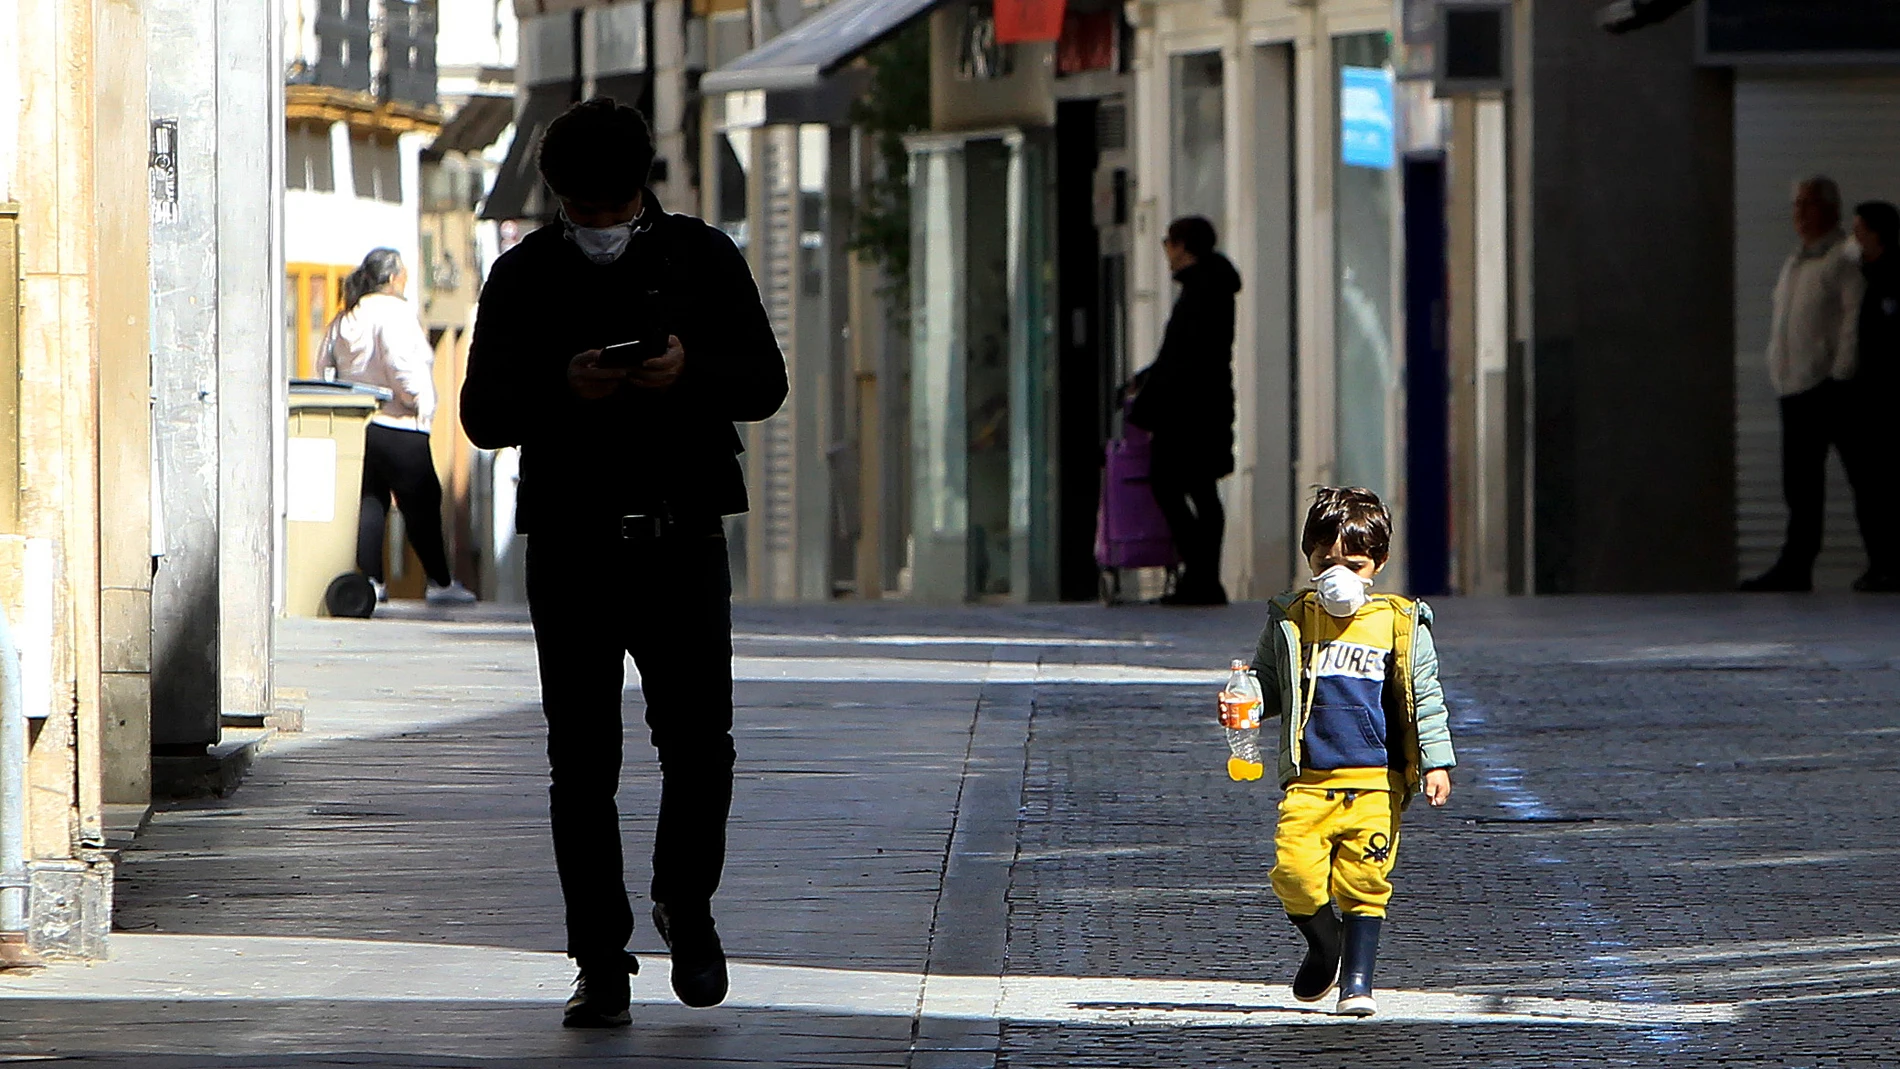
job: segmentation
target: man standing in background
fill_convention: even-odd
[[[1900,395],[1900,209],[1886,201],[1869,201],[1856,206],[1852,233],[1859,248],[1864,289],[1857,329],[1858,355],[1846,413],[1867,485],[1857,486],[1858,507],[1864,511],[1870,568],[1853,586],[1861,592],[1900,592],[1900,496],[1900,446],[1895,445],[1885,423]]]
[[[1770,379],[1778,395],[1782,436],[1782,483],[1789,516],[1786,537],[1778,560],[1768,571],[1741,584],[1742,591],[1801,592],[1812,590],[1812,569],[1822,545],[1827,453],[1831,447],[1839,450],[1856,498],[1858,519],[1871,556],[1879,537],[1872,531],[1872,488],[1859,437],[1854,433],[1845,383],[1854,377],[1858,347],[1858,328],[1864,284],[1858,259],[1842,228],[1842,199],[1836,182],[1819,175],[1796,184],[1792,217],[1800,243],[1782,268],[1775,290],[1767,359]]]

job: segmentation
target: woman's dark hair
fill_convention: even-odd
[[[1315,550],[1342,542],[1347,553],[1369,557],[1381,567],[1389,557],[1392,526],[1390,514],[1378,496],[1372,490],[1355,487],[1323,487],[1318,490],[1306,518],[1301,540],[1303,555],[1310,558]]]
[[[1214,252],[1217,244],[1216,230],[1210,221],[1203,217],[1190,216],[1174,220],[1167,228],[1166,240],[1181,247],[1188,253],[1198,258]]]
[[[1882,246],[1882,256],[1900,253],[1900,209],[1891,203],[1883,201],[1869,201],[1857,205],[1853,211],[1879,238]]]
[[[619,104],[612,97],[597,97],[574,105],[550,124],[538,147],[538,164],[542,177],[557,196],[591,204],[625,204],[639,195],[648,181],[657,151],[646,119],[637,109]]]
[[[365,296],[380,291],[390,284],[402,269],[402,260],[399,252],[393,248],[380,247],[370,251],[359,266],[346,277],[343,283],[343,312],[353,311]]]

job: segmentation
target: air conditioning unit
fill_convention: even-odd
[[[1434,93],[1439,97],[1503,92],[1511,88],[1513,23],[1511,0],[1438,0],[1434,46]]]

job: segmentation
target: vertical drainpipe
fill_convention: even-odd
[[[26,889],[25,781],[27,748],[27,732],[20,655],[4,610],[0,608],[0,933],[25,931],[26,923],[25,897]]]

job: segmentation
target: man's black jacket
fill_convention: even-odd
[[[1207,254],[1175,275],[1182,289],[1170,315],[1156,360],[1136,378],[1139,390],[1130,412],[1130,422],[1154,434],[1153,465],[1176,477],[1215,478],[1233,473],[1235,404],[1232,363],[1235,334],[1235,299],[1242,286],[1240,276],[1229,260],[1216,252]]]
[[[1900,258],[1890,251],[1878,260],[1863,266],[1866,287],[1859,316],[1856,384],[1874,392],[1863,394],[1863,399],[1884,405],[1893,402],[1892,392],[1900,385]]]
[[[471,441],[481,448],[522,447],[516,526],[520,532],[605,528],[622,515],[670,513],[681,518],[709,518],[746,512],[748,505],[735,422],[763,421],[776,413],[789,393],[785,363],[747,263],[725,234],[695,218],[666,214],[650,193],[627,253],[610,265],[591,263],[557,224],[540,228],[498,259],[482,292],[462,396],[461,421]],[[565,378],[571,358],[584,351],[669,333],[679,337],[686,355],[682,376],[669,390],[651,391],[624,386],[606,399],[589,401],[574,395]]]

